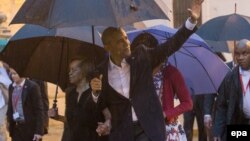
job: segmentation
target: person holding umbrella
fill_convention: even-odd
[[[249,89],[250,67],[250,40],[244,39],[238,42],[234,51],[234,56],[237,62],[238,66],[234,67],[232,71],[227,74],[222,83],[219,89],[217,100],[216,102],[215,115],[213,131],[214,136],[214,140],[219,140],[226,141],[227,131],[226,125],[250,125],[250,93]]]
[[[204,0],[193,0],[192,10],[190,8],[190,17],[182,28],[169,40],[153,49],[147,49],[143,46],[139,46],[137,50],[131,54],[130,47],[130,43],[125,32],[122,28],[118,28],[110,27],[104,30],[102,37],[104,48],[109,52],[109,56],[97,69],[102,76],[103,74],[102,80],[100,77],[96,77],[91,80],[91,83],[93,91],[93,98],[98,98],[99,102],[98,103],[104,108],[108,107],[112,116],[112,130],[109,136],[110,141],[165,141],[165,125],[161,105],[155,91],[152,75],[152,70],[161,63],[165,61],[166,57],[178,50],[181,46],[195,30],[196,21],[200,17],[201,5]],[[96,92],[101,90],[101,92]]]
[[[56,120],[64,122],[64,129],[62,139],[62,141],[107,141],[107,136],[98,136],[97,130],[102,130],[100,125],[98,129],[98,122],[104,122],[105,127],[109,128],[104,134],[107,135],[110,129],[110,115],[108,109],[104,109],[103,112],[100,109],[96,104],[91,97],[91,88],[89,85],[89,79],[92,74],[90,73],[94,68],[94,64],[89,58],[85,57],[78,56],[72,58],[69,65],[69,80],[72,86],[66,89],[66,99],[65,97],[66,104],[65,113],[65,117],[61,116],[57,114],[54,108],[49,110],[49,116]]]

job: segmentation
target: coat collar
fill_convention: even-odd
[[[29,84],[28,86],[28,80],[26,80],[23,86],[22,93],[22,102],[25,103],[27,98],[28,92],[28,88]]]
[[[132,54],[131,56],[125,59],[126,61],[130,66],[130,90],[129,95],[130,93],[130,97],[131,99],[132,95],[136,81],[136,68],[135,63],[136,57]],[[103,70],[104,75],[103,75],[104,77],[104,81],[105,79],[108,85],[108,72],[109,61],[109,57],[107,57],[107,59],[100,64],[100,66],[103,65],[104,72]],[[105,88],[107,85],[105,86],[103,87]]]

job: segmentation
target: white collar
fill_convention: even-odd
[[[24,80],[19,84],[15,84],[17,83],[15,81],[12,85],[14,86],[12,87],[19,86],[23,87],[26,79],[22,79]]]
[[[110,56],[109,57],[109,63],[110,69],[116,69],[120,68],[118,69],[123,68],[128,65],[128,64],[125,58],[123,59],[121,63],[121,67],[113,63]]]
[[[250,76],[250,69],[248,70],[243,70],[240,66],[239,68],[239,73],[243,76]]]

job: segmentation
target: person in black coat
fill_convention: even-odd
[[[202,0],[193,0],[194,4],[191,11],[191,18],[189,18],[184,26],[170,39],[166,42],[152,49],[148,49],[142,45],[140,46],[131,54],[129,41],[126,34],[122,28],[116,28],[110,27],[105,30],[102,35],[102,40],[105,48],[111,55],[99,66],[98,71],[104,77],[101,79],[97,77],[91,80],[92,87],[94,96],[98,97],[98,103],[103,109],[106,105],[110,111],[112,116],[112,129],[108,139],[111,141],[165,141],[165,126],[162,108],[155,91],[152,76],[152,70],[161,63],[165,61],[166,57],[178,50],[187,39],[194,31],[196,21],[200,16],[200,11]],[[101,89],[95,88],[95,85],[99,86],[102,85]],[[96,90],[102,90],[101,93],[96,93]]]
[[[250,73],[250,41],[245,39],[239,41],[236,46],[234,50],[234,56],[239,66],[234,67],[232,71],[227,74],[219,88],[219,90],[216,102],[215,114],[213,132],[215,140],[219,140],[226,141],[227,139],[227,132],[227,125],[250,125],[250,94],[249,87],[250,81],[249,83]]]
[[[92,91],[89,85],[89,73],[93,70],[94,66],[91,60],[81,57],[76,57],[71,60],[69,67],[69,80],[72,86],[66,89],[66,96],[65,100],[66,104],[65,113],[65,118],[58,116],[54,117],[54,119],[60,118],[58,119],[64,122],[64,129],[63,134],[62,141],[107,141],[109,137],[105,136],[99,136],[97,132],[98,122],[105,122],[105,126],[106,125],[110,126],[110,114],[106,113],[108,109],[101,110],[94,101],[91,93]]]
[[[13,83],[9,88],[9,98],[7,114],[7,118],[10,137],[12,138],[12,141],[30,141],[34,140],[36,141],[40,141],[44,133],[43,122],[44,124],[44,117],[43,104],[39,87],[37,84],[27,79],[19,77],[19,76],[14,69],[10,69],[10,75],[13,81]]]

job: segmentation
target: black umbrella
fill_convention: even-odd
[[[70,26],[96,25],[109,26],[115,26],[115,27],[127,25],[136,22],[145,20],[156,19],[168,19],[167,15],[165,10],[168,10],[167,6],[161,1],[147,0],[27,0],[20,9],[14,18],[11,23],[24,23],[35,24],[50,28]]]
[[[84,41],[74,39],[76,35],[73,35],[71,39],[69,33],[79,33],[79,35],[87,33],[81,27],[77,28],[73,28],[74,30],[66,33],[62,32],[56,32],[59,30],[55,29],[50,30],[39,26],[30,25],[26,25],[18,31],[11,39],[8,43],[6,47],[1,54],[1,59],[6,62],[18,72],[21,76],[33,78],[46,81],[51,82],[60,86],[64,91],[68,84],[68,65],[71,58],[75,56],[82,56],[87,57],[93,60],[93,63],[97,64],[102,61],[105,56],[105,52],[103,48]],[[56,102],[57,93],[56,92],[55,101]],[[58,31],[64,31],[62,28]]]
[[[196,33],[204,39],[206,40],[217,41],[237,40],[244,39],[244,38],[249,39],[250,39],[250,17],[244,16],[245,15],[234,14],[230,14],[232,15],[227,15],[214,18],[208,21],[201,26]]]

